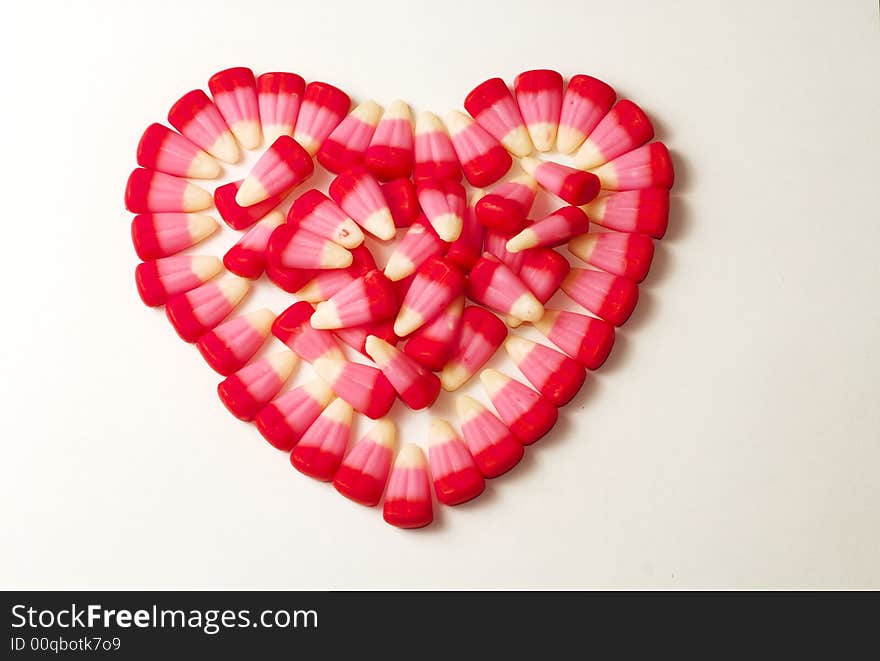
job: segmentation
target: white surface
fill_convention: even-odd
[[[3,325],[2,420],[0,587],[245,588],[701,586],[880,586],[880,409],[878,405],[880,246],[880,39],[876,2],[507,2],[503,11],[472,3],[178,3],[14,3],[1,28],[6,80],[2,109],[5,314]],[[609,363],[563,416],[557,430],[473,505],[443,510],[438,524],[419,533],[398,531],[382,523],[380,512],[353,506],[327,486],[303,478],[249,426],[232,421],[213,392],[217,379],[192,348],[177,340],[161,313],[141,306],[131,281],[135,261],[121,195],[138,137],[148,122],[162,120],[171,102],[221,68],[242,63],[258,71],[285,69],[340,84],[357,100],[403,98],[442,114],[483,78],[543,66],[598,75],[644,106],[674,153],[677,172],[673,217],[635,316],[624,328]],[[226,228],[210,247],[222,250],[233,234]]]

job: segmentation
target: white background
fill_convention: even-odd
[[[167,2],[15,3],[0,27],[4,66],[2,125],[3,236],[2,417],[0,587],[181,588],[797,587],[880,586],[880,349],[880,186],[880,35],[876,2],[584,2],[427,3],[417,2]],[[162,121],[172,101],[223,67],[290,70],[339,84],[358,100],[403,98],[440,112],[459,106],[468,89],[485,78],[543,66],[600,76],[645,107],[674,154],[677,176],[672,220],[634,317],[624,328],[609,362],[514,473],[496,480],[476,503],[439,512],[437,525],[413,534],[387,527],[378,511],[361,508],[295,472],[250,426],[232,420],[214,394],[217,379],[192,347],[177,340],[161,312],[142,307],[133,285],[134,256],[121,197],[140,133],[150,121]],[[422,441],[427,413],[404,426],[405,440]],[[221,252],[234,236],[228,229],[208,247]]]

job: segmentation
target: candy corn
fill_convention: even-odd
[[[334,487],[344,496],[360,504],[371,507],[376,505],[381,499],[391,466],[396,440],[396,429],[394,423],[386,418],[377,421],[362,439],[351,448],[336,472],[333,482]]]
[[[186,138],[158,123],[153,123],[146,129],[139,142],[137,149],[137,163],[145,168],[180,177],[211,179],[220,175],[221,169],[220,165],[215,159]]]
[[[464,290],[466,279],[459,270],[443,258],[433,256],[420,267],[402,302],[394,326],[395,335],[402,338],[410,334],[436,317]]]
[[[368,356],[366,349],[366,338],[373,335],[395,346],[399,340],[393,331],[393,319],[387,319],[379,322],[358,326],[336,329],[332,332],[336,337],[343,342],[365,356]]]
[[[351,166],[363,163],[365,153],[382,114],[382,109],[375,101],[368,100],[357,106],[330,134],[317,153],[317,159],[326,169],[334,173],[339,173]]]
[[[455,152],[464,173],[470,184],[476,187],[488,186],[498,180],[510,169],[512,162],[511,155],[493,137],[466,115],[457,111],[450,111],[444,119],[450,134]]]
[[[397,309],[397,298],[390,281],[379,270],[372,270],[348,284],[326,301],[319,303],[311,319],[311,326],[320,329],[332,329],[371,323],[385,319],[393,315]]]
[[[356,410],[373,419],[386,415],[395,401],[396,395],[395,390],[381,371],[373,366],[343,360],[331,357],[323,357],[313,361],[313,366],[318,375],[329,385],[335,394],[350,403]]]
[[[297,118],[302,100],[305,86],[305,82],[302,77],[294,73],[280,72],[270,72],[260,75],[257,81],[258,103],[263,134],[266,144],[271,144],[281,135],[293,136]]]
[[[293,137],[311,156],[315,155],[324,141],[341,122],[348,112],[351,102],[349,96],[334,86],[322,82],[312,81],[306,87],[300,108]]]
[[[393,218],[377,181],[363,166],[355,166],[338,175],[331,183],[329,189],[330,195],[343,210],[363,228],[378,238],[384,240],[394,238],[396,231]]]
[[[187,342],[195,342],[205,333],[212,329],[228,316],[244,297],[250,286],[246,279],[230,275],[216,281],[208,282],[187,292],[170,297],[166,304],[166,315],[179,336]]]
[[[525,260],[526,251],[522,251],[514,253],[507,250],[507,243],[512,239],[514,235],[506,234],[494,229],[486,229],[485,234],[484,245],[485,251],[489,253],[505,264],[515,274],[520,271]]]
[[[440,238],[447,243],[454,241],[460,236],[462,230],[463,218],[467,205],[466,194],[462,185],[455,180],[421,180],[417,186],[418,197],[419,203],[425,215]]]
[[[404,353],[385,341],[372,335],[366,338],[366,351],[382,372],[397,392],[403,402],[411,409],[418,410],[428,407],[436,400],[440,389],[440,383],[438,378]]]
[[[251,421],[258,412],[275,397],[291,374],[297,362],[297,356],[292,351],[283,351],[258,360],[240,369],[228,377],[218,385],[218,395],[225,406],[236,417],[245,421]]]
[[[131,235],[135,250],[139,258],[145,261],[169,256],[186,249],[200,242],[215,232],[219,224],[211,217],[201,214],[181,213],[156,213],[140,214],[134,217],[131,226]]]
[[[439,371],[446,363],[454,346],[458,342],[464,305],[464,296],[459,296],[432,321],[424,325],[411,335],[404,348],[404,352],[411,358],[430,370]]]
[[[383,273],[392,281],[402,280],[412,274],[430,257],[442,255],[446,250],[446,244],[437,234],[434,229],[425,218],[421,218],[411,225],[402,239],[398,242],[389,258]]]
[[[648,188],[640,190],[613,192],[603,192],[594,200],[582,208],[593,223],[616,231],[646,234],[655,238],[662,238],[667,229],[669,212],[669,190],[665,188]]]
[[[435,179],[447,179],[460,182],[462,176],[460,164],[454,150],[451,139],[445,127],[439,118],[431,112],[423,111],[418,116],[415,129],[415,161],[413,171],[413,177],[415,181]]]
[[[291,236],[296,233],[296,228],[290,224],[282,223],[271,234],[265,251],[266,259],[265,272],[269,279],[283,290],[292,293],[297,291],[307,284],[320,271],[309,269],[284,267],[280,260],[284,250],[290,242]]]
[[[570,270],[569,262],[558,252],[549,248],[535,248],[524,252],[522,264],[517,276],[541,303],[546,303],[558,290],[562,282]]]
[[[382,194],[391,213],[395,226],[399,228],[408,227],[419,217],[421,211],[418,202],[416,188],[412,181],[407,178],[400,178],[381,185]]]
[[[276,448],[286,452],[290,451],[333,398],[333,393],[321,379],[316,379],[292,389],[280,395],[265,406],[253,417],[258,430],[265,439]]]
[[[567,311],[547,309],[542,319],[534,323],[535,328],[555,345],[571,357],[577,360],[590,370],[598,369],[606,360],[613,346],[615,333],[613,325],[601,319]]]
[[[546,434],[556,422],[558,415],[556,407],[541,395],[523,384],[496,370],[486,369],[479,375],[483,386],[494,407],[503,421],[515,436],[525,445],[533,443]]]
[[[513,178],[498,185],[487,194],[478,200],[474,207],[475,213],[477,218],[483,226],[507,233],[518,232],[522,227],[527,215],[535,200],[537,189],[537,183],[531,175],[525,174]]]
[[[290,136],[282,135],[266,150],[254,166],[247,178],[244,179],[235,196],[235,202],[241,206],[251,206],[291,189],[309,177],[314,172],[314,165],[308,153]]]
[[[276,211],[269,214],[246,232],[233,247],[227,251],[223,258],[224,266],[233,273],[245,278],[256,279],[263,273],[267,261],[266,249],[272,233],[284,220],[284,215]]]
[[[383,517],[386,522],[397,527],[408,529],[424,527],[432,522],[433,516],[431,494],[426,460],[422,451],[417,445],[407,444],[402,447],[394,463],[388,482],[388,486],[383,507]]]
[[[440,419],[433,419],[430,425],[428,434],[430,471],[433,479],[433,485],[438,501],[451,506],[466,502],[480,495],[485,489],[484,477],[467,448],[447,421]]]
[[[412,115],[409,107],[404,101],[396,100],[387,107],[373,134],[364,156],[364,164],[381,182],[403,177],[409,177],[412,171],[414,159],[414,141]]]
[[[313,303],[327,300],[345,286],[367,272],[377,267],[369,250],[362,244],[350,251],[352,256],[352,264],[344,269],[329,269],[313,271],[313,277],[300,289],[296,293],[299,299]]]
[[[501,79],[496,77],[485,81],[472,90],[467,96],[464,102],[464,107],[478,123],[504,146],[510,152],[519,157],[527,156],[533,149],[532,142],[517,105],[506,83]]]
[[[195,289],[223,270],[220,260],[215,257],[186,255],[161,258],[139,264],[135,270],[136,285],[140,296],[145,304],[152,307],[164,304],[171,297]]]
[[[464,210],[462,221],[462,229],[458,238],[449,245],[446,254],[446,259],[464,272],[468,271],[479,258],[482,252],[484,230],[482,225],[477,219],[472,205]]]
[[[616,326],[622,325],[632,313],[638,300],[638,288],[632,280],[600,271],[573,268],[561,285],[562,289],[575,301],[594,314]]]
[[[466,396],[459,396],[456,401],[456,408],[463,439],[481,473],[487,478],[497,477],[511,469],[522,459],[524,452],[522,444],[496,416],[474,399]]]
[[[570,252],[585,262],[610,273],[628,278],[638,283],[646,277],[651,264],[654,252],[654,244],[650,237],[640,234],[630,234],[613,232],[583,234],[569,242],[568,248]]]
[[[648,142],[654,136],[654,129],[649,119],[639,106],[631,101],[624,99],[617,103],[604,117],[590,134],[574,156],[574,162],[576,166],[585,170],[595,168]]]
[[[228,163],[237,163],[242,156],[238,143],[215,105],[202,90],[193,90],[184,95],[173,105],[168,114],[169,123],[192,142],[215,158]]]
[[[332,480],[343,458],[349,439],[354,409],[344,400],[337,398],[332,401],[301,437],[290,456],[291,463],[297,470],[310,477],[323,481]]]
[[[211,207],[213,203],[210,193],[184,179],[159,172],[136,167],[128,178],[125,194],[125,203],[128,210],[134,213],[175,212],[197,212]]]
[[[507,251],[515,253],[539,246],[555,246],[560,245],[572,238],[588,231],[589,227],[589,221],[587,215],[579,208],[575,206],[567,206],[558,209],[542,219],[532,224],[510,239],[506,245]]]
[[[440,374],[440,378],[443,389],[450,392],[458,389],[465,383],[491,358],[507,336],[507,329],[504,324],[497,316],[482,308],[475,306],[469,306],[463,311],[460,335],[450,354],[450,358]]]
[[[196,346],[208,364],[221,375],[228,376],[244,366],[263,344],[269,333],[270,328],[275,316],[269,309],[263,308],[254,312],[224,321],[212,330],[200,337]]]
[[[579,170],[549,161],[543,161],[533,158],[524,158],[520,163],[524,170],[538,181],[541,187],[573,205],[585,204],[594,198],[599,192],[599,179],[592,173]]]
[[[352,249],[363,243],[364,236],[361,230],[353,220],[347,216],[337,204],[317,189],[310,189],[295,199],[288,215],[288,222],[308,231],[330,240],[342,247]]]
[[[573,76],[569,81],[563,99],[556,144],[557,150],[563,153],[571,153],[581,145],[611,108],[617,98],[613,88],[602,81],[592,77],[580,74]]]
[[[271,327],[273,335],[310,364],[319,358],[330,358],[343,360],[344,356],[332,333],[312,328],[308,322],[314,310],[310,304],[300,301],[291,305],[276,318]]]
[[[536,151],[544,152],[552,150],[556,140],[561,110],[563,91],[563,78],[558,72],[550,70],[531,70],[519,74],[514,81],[514,88],[518,106]]]
[[[616,191],[655,188],[671,188],[674,182],[673,166],[666,146],[659,142],[653,142],[625,154],[601,166],[593,171],[600,180],[602,189]]]
[[[286,244],[283,248],[280,257],[281,264],[286,268],[327,269],[345,268],[351,265],[353,261],[351,253],[344,248],[330,240],[301,228],[294,227],[292,233],[290,233]]]
[[[262,132],[256,83],[253,71],[245,67],[236,67],[219,72],[210,78],[209,87],[216,105],[230,130],[241,145],[246,149],[256,149],[262,143]]]
[[[526,321],[535,321],[541,318],[543,311],[542,305],[515,274],[505,264],[489,253],[484,253],[470,272],[468,289],[469,295],[473,300],[499,312]]]
[[[288,191],[283,192],[254,205],[246,207],[237,204],[235,197],[243,181],[237,181],[226,184],[215,189],[214,194],[214,204],[221,216],[229,227],[236,230],[246,229],[275,209],[287,195]]]
[[[567,404],[583,385],[586,375],[585,367],[571,358],[549,347],[536,343],[517,335],[510,335],[505,342],[505,350],[521,372],[541,395],[557,407]]]

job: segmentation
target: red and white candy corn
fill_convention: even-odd
[[[383,110],[376,102],[369,100],[357,106],[332,132],[324,142],[317,153],[317,159],[326,169],[334,173],[339,173],[351,166],[363,163],[366,150],[373,136]]]
[[[161,258],[139,264],[135,270],[136,284],[140,297],[147,306],[156,306],[164,304],[170,297],[195,289],[219,273],[223,269],[220,260],[212,256],[192,256],[187,255]]]
[[[409,178],[400,178],[381,185],[383,196],[392,216],[395,226],[399,228],[408,227],[418,218],[421,212],[418,202],[416,187]]]
[[[468,449],[448,422],[441,419],[433,419],[430,425],[428,433],[430,471],[438,501],[451,506],[466,502],[480,495],[485,490],[485,480]]]
[[[318,329],[330,329],[361,325],[383,320],[393,315],[397,310],[397,298],[390,281],[379,270],[372,270],[347,285],[326,301],[320,302],[311,318],[311,325]]]
[[[518,106],[536,151],[544,152],[552,150],[556,140],[563,95],[563,78],[558,72],[550,70],[531,70],[519,74],[514,81],[514,88]]]
[[[210,78],[209,87],[216,105],[230,130],[241,145],[246,149],[256,149],[262,143],[262,133],[256,83],[253,71],[245,67],[236,67],[219,72]]]
[[[302,77],[294,73],[282,72],[271,72],[260,75],[257,81],[258,105],[263,134],[266,144],[271,144],[281,135],[293,136],[297,118],[305,88],[305,82]]]
[[[290,376],[298,360],[293,352],[286,350],[258,360],[247,365],[228,377],[218,385],[218,394],[225,407],[236,417],[245,421],[251,421],[258,412],[275,397]]]
[[[188,139],[158,123],[153,123],[146,129],[139,142],[137,149],[137,163],[146,168],[172,175],[182,177],[212,179],[220,175],[221,169],[220,164],[212,157]]]
[[[459,296],[432,321],[424,325],[411,335],[404,348],[405,353],[420,364],[433,371],[438,371],[443,368],[450,356],[452,349],[458,342],[464,305],[464,296]]]
[[[282,135],[266,150],[254,166],[249,175],[244,179],[235,196],[236,203],[244,207],[251,206],[291,189],[312,175],[315,166],[308,153],[290,136]]]
[[[436,400],[440,390],[440,383],[437,377],[403,352],[381,339],[371,335],[367,337],[365,347],[367,353],[376,364],[397,392],[403,402],[411,409],[418,410],[428,407]]]
[[[612,232],[582,234],[568,243],[569,251],[583,261],[591,265],[613,274],[628,278],[638,283],[645,278],[650,268],[654,252],[654,244],[650,237],[640,234],[632,234]]]
[[[451,111],[446,115],[445,120],[457,158],[468,181],[475,187],[482,187],[490,185],[502,177],[510,169],[512,162],[511,156],[499,142],[469,117],[458,111]]]
[[[351,104],[349,96],[334,86],[318,81],[314,81],[309,83],[305,90],[297,119],[294,136],[297,142],[313,157],[325,140],[341,122],[348,112]]]
[[[134,213],[183,212],[195,212],[207,209],[214,203],[209,192],[181,178],[151,170],[136,167],[128,178],[125,194],[125,203],[128,210]]]
[[[465,383],[493,356],[504,340],[508,332],[503,322],[495,314],[476,306],[469,306],[463,311],[460,334],[457,341],[450,353],[450,358],[440,374],[441,385],[445,390],[450,392],[458,389]]]
[[[479,124],[494,137],[510,152],[519,157],[527,156],[533,149],[532,142],[519,109],[506,83],[500,78],[495,77],[485,81],[472,90],[467,96],[464,102],[464,107]]]
[[[363,242],[364,236],[359,226],[332,200],[317,189],[310,189],[295,199],[288,215],[288,222],[308,231],[330,240],[345,248],[355,248]]]
[[[558,417],[557,408],[541,395],[523,384],[496,370],[487,369],[480,373],[480,379],[487,394],[502,420],[516,437],[525,445],[533,443],[546,434],[554,425]]]
[[[333,269],[346,268],[352,264],[353,258],[350,252],[336,243],[328,239],[301,228],[293,227],[286,244],[282,250],[280,258],[281,264],[286,268],[327,269]]]
[[[371,507],[376,505],[381,499],[389,475],[396,442],[396,429],[394,423],[386,418],[376,422],[362,439],[351,448],[336,472],[333,482],[334,487],[344,496],[360,504]]]
[[[431,112],[423,111],[418,116],[415,128],[415,158],[413,170],[413,179],[417,182],[422,180],[439,179],[447,179],[460,182],[462,174],[460,165],[447,130],[439,118]]]
[[[672,162],[666,147],[662,142],[653,142],[625,154],[601,166],[593,171],[600,180],[602,189],[617,191],[633,190],[653,188],[671,188],[674,182],[674,172]]]
[[[426,260],[432,257],[442,255],[446,250],[446,243],[439,237],[434,229],[425,218],[421,218],[412,224],[407,230],[405,235],[396,245],[386,264],[384,274],[392,281],[399,281],[414,273]]]
[[[364,156],[364,164],[381,182],[411,176],[414,160],[414,147],[413,122],[410,108],[404,101],[396,100],[387,107],[373,134]]]
[[[282,212],[273,211],[247,231],[224,255],[223,262],[226,269],[235,274],[249,279],[256,279],[263,273],[267,262],[267,247],[273,231],[285,221]]]
[[[474,399],[466,396],[459,396],[456,401],[456,409],[463,438],[478,468],[486,478],[496,477],[510,470],[522,459],[524,452],[522,444],[496,416]]]
[[[587,215],[579,208],[575,206],[565,206],[553,212],[542,219],[531,224],[509,240],[506,245],[507,252],[515,253],[539,246],[555,246],[560,245],[572,238],[588,231],[589,227],[589,221]]]
[[[220,160],[229,163],[237,163],[241,158],[241,152],[238,143],[215,105],[202,90],[193,90],[184,95],[173,105],[168,114],[168,122],[183,135],[203,150]]]
[[[417,190],[419,203],[425,215],[439,237],[445,242],[449,243],[459,238],[462,230],[463,218],[467,204],[465,189],[460,183],[450,180],[431,179],[420,181],[417,186]]]
[[[329,186],[329,194],[341,208],[364,229],[380,239],[387,240],[393,238],[396,232],[394,221],[381,189],[376,179],[362,166],[356,166],[345,171],[336,177]]]
[[[328,269],[312,271],[313,277],[300,289],[296,291],[297,297],[302,300],[315,303],[327,300],[344,287],[365,273],[377,267],[369,250],[363,244],[350,251],[352,255],[352,264],[344,269]]]
[[[498,185],[487,194],[479,199],[473,207],[477,218],[483,226],[507,233],[513,233],[521,229],[536,197],[537,189],[537,181],[527,173],[511,179]]]
[[[401,449],[395,460],[388,482],[388,486],[383,507],[383,518],[387,523],[400,528],[410,529],[423,527],[431,523],[433,519],[432,500],[426,459],[421,449],[413,444],[406,444]]]
[[[583,365],[569,357],[549,347],[536,343],[517,335],[510,335],[505,342],[505,349],[520,371],[536,389],[543,396],[554,405],[558,407],[565,405],[572,399],[584,383],[586,371]]]
[[[244,366],[265,342],[275,316],[269,309],[263,308],[254,312],[236,317],[223,322],[198,340],[197,347],[208,364],[221,375],[228,376]]]
[[[249,288],[248,280],[230,275],[216,281],[209,282],[187,292],[173,296],[166,302],[166,315],[179,336],[186,341],[194,343],[204,334],[212,329],[230,314],[245,296]]]
[[[444,258],[432,257],[421,266],[401,303],[394,326],[394,332],[399,337],[405,337],[435,318],[464,290],[466,282],[464,275]]]
[[[242,230],[248,228],[274,210],[283,200],[287,195],[289,191],[285,191],[278,195],[273,196],[259,203],[244,208],[234,200],[243,181],[237,181],[226,184],[215,189],[214,194],[214,204],[223,219],[230,228],[237,230]]]
[[[526,321],[535,321],[541,318],[543,311],[543,306],[510,268],[491,254],[485,252],[469,273],[468,293],[473,300],[499,312]]]
[[[472,203],[464,211],[462,219],[462,229],[458,238],[449,245],[446,254],[446,259],[464,272],[468,271],[479,258],[482,252],[484,230],[483,226],[476,217]]]
[[[653,125],[640,107],[631,101],[624,99],[617,103],[604,117],[590,134],[574,156],[574,162],[576,166],[585,170],[595,168],[648,142],[654,135]]]
[[[258,430],[267,441],[276,448],[286,452],[290,451],[334,397],[329,387],[319,378],[285,392],[260,409],[253,418]]]
[[[631,315],[638,300],[638,288],[632,280],[601,271],[573,268],[560,286],[568,296],[592,313],[616,326],[622,325]]]
[[[563,99],[556,144],[557,150],[563,153],[570,153],[577,149],[592,132],[611,108],[617,98],[613,88],[602,81],[590,76],[578,74],[569,79]]]
[[[131,226],[132,241],[138,257],[144,261],[169,256],[186,249],[200,242],[215,232],[218,226],[217,222],[210,216],[200,214],[167,212],[140,214],[134,217]]]
[[[617,192],[603,192],[594,200],[583,207],[591,221],[596,224],[615,231],[645,234],[657,239],[662,238],[667,229],[669,213],[669,190],[665,188],[645,188],[647,189]]]
[[[600,188],[599,180],[596,175],[549,161],[543,161],[533,158],[524,158],[520,163],[524,170],[538,181],[541,187],[572,205],[580,205],[585,204],[597,196]]]
[[[336,397],[310,426],[302,436],[290,456],[291,464],[304,475],[323,481],[332,481],[343,458],[349,440],[354,409],[344,400]]]
[[[546,309],[543,318],[533,324],[539,331],[556,346],[591,370],[598,369],[606,360],[613,346],[615,334],[613,325],[601,319],[568,311]]]

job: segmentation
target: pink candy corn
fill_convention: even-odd
[[[314,310],[312,306],[304,301],[300,301],[290,306],[276,318],[271,327],[273,335],[309,363],[313,363],[320,358],[330,358],[344,360],[344,356],[333,334],[327,331],[315,329],[309,324],[309,320]]]
[[[611,108],[617,98],[613,88],[602,81],[592,77],[578,74],[569,80],[563,99],[556,144],[557,150],[563,153],[571,153],[580,146]]]
[[[215,105],[202,90],[193,90],[184,95],[173,105],[168,114],[169,123],[192,142],[209,154],[222,161],[229,163],[236,163],[242,158],[238,143]]]
[[[573,268],[560,286],[571,298],[589,311],[616,326],[622,325],[632,314],[638,299],[638,288],[632,280],[601,271]]]
[[[146,261],[175,254],[200,242],[215,232],[218,226],[217,222],[209,216],[198,214],[169,212],[171,213],[156,213],[140,214],[134,217],[131,226],[131,235],[135,250],[139,258]]]
[[[653,142],[625,154],[601,166],[593,171],[600,180],[602,189],[616,191],[655,188],[671,188],[674,182],[673,166],[666,146],[659,142]]]
[[[638,283],[646,277],[651,264],[654,252],[654,244],[650,237],[644,235],[613,232],[584,234],[572,240],[568,246],[570,252],[585,262],[610,273],[630,279]]]
[[[583,384],[586,376],[586,370],[582,364],[551,348],[531,341],[517,335],[510,335],[505,342],[505,349],[520,371],[543,397],[558,407],[565,405],[573,398]]]
[[[527,215],[535,200],[537,189],[537,183],[534,178],[526,174],[513,178],[509,181],[501,183],[476,202],[474,209],[477,218],[483,226],[509,233],[516,232],[522,228]]]
[[[349,96],[334,86],[322,82],[314,81],[309,83],[305,90],[297,119],[294,136],[297,142],[312,156],[316,154],[324,141],[341,122],[348,112],[351,104]]]
[[[441,419],[433,419],[428,432],[430,470],[433,480],[433,485],[438,501],[451,506],[466,502],[480,495],[485,490],[485,480],[468,449],[448,422]]]
[[[604,117],[590,134],[574,156],[574,162],[576,166],[585,170],[597,167],[648,142],[654,136],[654,129],[649,119],[639,106],[631,101],[624,99],[617,103]]]
[[[416,188],[412,181],[407,178],[399,178],[391,181],[381,186],[382,193],[393,219],[395,226],[399,228],[408,227],[418,218],[421,212],[418,202]]]
[[[594,370],[600,367],[606,360],[613,346],[615,334],[613,325],[601,319],[567,311],[547,309],[542,319],[534,323],[535,328],[560,349],[589,369]]]
[[[184,179],[159,172],[136,167],[128,178],[125,194],[125,203],[128,210],[134,213],[175,212],[195,212],[210,208],[213,203],[210,193]]]
[[[243,207],[234,200],[243,181],[238,181],[226,184],[215,189],[214,194],[214,204],[221,216],[229,227],[236,230],[246,229],[264,217],[278,206],[287,195],[288,191],[271,197],[252,206]]]
[[[245,421],[251,421],[258,412],[275,397],[291,374],[297,362],[297,356],[289,350],[260,359],[247,365],[228,377],[218,385],[218,394],[225,407],[236,417]]]
[[[567,206],[558,209],[542,219],[535,222],[510,239],[506,245],[507,252],[515,253],[539,246],[555,246],[560,245],[572,238],[588,231],[589,227],[589,221],[587,215],[579,208],[575,206]]]
[[[535,442],[547,433],[554,425],[558,417],[557,408],[541,395],[523,384],[496,370],[487,369],[480,373],[480,379],[487,394],[502,420],[521,443],[527,445]]]
[[[297,229],[288,223],[281,223],[270,235],[266,250],[266,261],[265,272],[269,279],[279,287],[285,291],[292,293],[297,291],[309,282],[320,271],[316,270],[300,268],[289,268],[284,266],[281,261],[281,256]]]
[[[523,257],[521,268],[517,274],[519,278],[541,303],[548,301],[558,290],[562,282],[570,270],[569,262],[558,252],[552,249],[540,247],[528,250],[522,253]]]
[[[270,328],[275,316],[269,309],[264,308],[254,312],[229,319],[202,336],[198,339],[197,347],[208,364],[221,375],[228,376],[245,365],[250,358],[259,350],[268,336]]]
[[[467,204],[466,194],[462,185],[456,181],[432,179],[420,181],[417,186],[418,197],[419,203],[425,215],[440,238],[445,242],[449,243],[459,238],[462,230],[463,218]]]
[[[344,248],[330,240],[301,228],[294,228],[281,252],[280,259],[282,266],[287,268],[326,269],[346,268],[354,262],[351,253]]]
[[[230,130],[241,145],[246,149],[256,149],[262,143],[262,133],[256,83],[253,70],[243,67],[236,67],[219,72],[210,78],[209,87],[216,105]]]
[[[393,331],[393,319],[387,319],[382,321],[364,325],[345,328],[336,329],[332,332],[337,338],[363,355],[368,356],[366,349],[366,338],[373,335],[393,345],[397,344],[399,340]]]
[[[291,189],[312,175],[314,168],[312,158],[291,136],[282,135],[267,149],[257,162],[248,176],[244,179],[235,196],[235,202],[241,206],[251,206]]]
[[[332,480],[343,458],[349,440],[354,409],[344,400],[338,398],[333,400],[302,436],[290,456],[291,464],[304,475],[323,481]]]
[[[390,281],[379,270],[372,270],[348,284],[326,301],[319,303],[311,319],[311,326],[320,329],[330,329],[361,325],[382,320],[391,317],[397,310],[397,298]]]
[[[446,251],[446,244],[437,234],[434,229],[424,217],[411,224],[403,238],[398,242],[389,258],[383,273],[393,282],[401,280],[412,274],[429,258],[441,255]]]
[[[381,499],[390,470],[396,442],[396,429],[394,423],[386,418],[377,421],[362,439],[351,448],[336,472],[333,482],[334,487],[344,496],[360,504],[371,507],[376,505]]]
[[[556,139],[561,110],[563,91],[563,78],[558,72],[550,70],[531,70],[519,74],[514,81],[514,89],[519,109],[536,151],[545,152],[553,149]]]
[[[451,110],[445,117],[445,122],[451,137],[454,149],[463,171],[470,184],[476,187],[488,186],[498,180],[510,169],[512,162],[510,154],[484,129],[463,113]]]
[[[496,477],[510,470],[522,459],[524,452],[522,444],[496,416],[474,399],[466,396],[459,396],[456,401],[456,409],[464,440],[478,468],[486,478]]]
[[[266,144],[271,144],[281,135],[293,136],[297,118],[304,93],[305,83],[302,77],[294,73],[280,72],[271,72],[260,75],[257,81],[258,105],[263,134]]]
[[[409,107],[404,101],[396,100],[389,105],[378,124],[364,155],[364,164],[381,182],[411,176],[414,160],[414,143],[412,115]]]
[[[485,309],[475,306],[468,306],[463,312],[460,335],[450,354],[450,358],[440,374],[441,384],[445,391],[455,391],[465,383],[492,357],[507,335],[507,328],[499,318]]]
[[[303,287],[296,292],[298,298],[312,303],[316,303],[327,300],[344,287],[365,273],[377,267],[369,250],[363,244],[350,251],[352,255],[352,264],[344,269],[327,269],[312,271],[313,276]]]
[[[472,203],[464,211],[462,219],[462,229],[458,238],[449,245],[446,254],[446,259],[463,271],[468,271],[479,258],[482,252],[484,230],[482,224],[477,220]]]
[[[535,321],[541,318],[543,311],[542,305],[509,267],[489,253],[485,253],[469,273],[469,295],[473,300],[499,312],[526,321]]]
[[[139,264],[135,270],[135,279],[139,294],[144,303],[149,306],[163,305],[170,297],[195,289],[223,270],[220,260],[215,257],[186,255],[161,258]]]
[[[345,248],[355,248],[363,242],[364,236],[361,230],[353,220],[347,216],[337,204],[317,189],[310,189],[295,199],[288,215],[288,222],[308,231],[330,240]]]
[[[397,392],[403,402],[411,409],[418,410],[428,407],[436,400],[440,389],[440,383],[438,378],[404,353],[385,341],[372,335],[367,337],[365,347],[367,353],[380,369]]]
[[[501,79],[496,77],[485,81],[472,90],[465,99],[464,106],[475,120],[510,152],[519,157],[527,156],[533,149],[532,142],[518,107],[506,83]]]
[[[333,131],[324,142],[317,154],[318,161],[328,170],[334,173],[339,173],[351,166],[363,163],[366,150],[375,131],[383,110],[375,101],[368,100],[357,106]]]
[[[411,529],[423,527],[431,523],[433,519],[432,500],[430,490],[430,482],[427,470],[427,463],[421,449],[412,443],[402,447],[396,459],[388,481],[388,486],[383,507],[383,518],[387,523],[400,528]]]
[[[279,212],[273,211],[247,231],[232,248],[227,251],[223,258],[224,265],[228,270],[237,275],[250,279],[256,279],[263,273],[267,262],[267,247],[272,233],[284,220],[284,216]]]
[[[662,238],[667,229],[669,213],[669,190],[665,188],[648,188],[640,190],[616,192],[604,192],[583,208],[593,223],[617,231],[645,234],[657,239]]]
[[[330,184],[329,192],[334,201],[353,219],[363,228],[378,238],[384,240],[394,238],[396,231],[393,218],[377,181],[363,166],[356,166],[338,175]]]
[[[446,363],[459,337],[464,306],[464,296],[459,296],[443,311],[432,321],[424,325],[411,335],[404,348],[404,352],[411,358],[430,370],[439,371]]]
[[[333,393],[321,379],[315,379],[280,395],[265,406],[253,417],[259,433],[274,447],[285,452],[290,451],[330,402],[333,398]]]
[[[139,165],[149,169],[180,177],[212,179],[220,175],[221,169],[220,164],[212,157],[186,138],[158,123],[153,123],[144,131],[137,148],[137,161]]]
[[[484,245],[485,251],[491,254],[501,261],[514,273],[518,273],[521,269],[527,252],[523,251],[516,253],[512,253],[507,250],[507,242],[514,237],[510,234],[506,234],[494,229],[486,229],[485,234]]]
[[[249,288],[248,280],[229,275],[217,281],[209,282],[187,292],[173,296],[166,302],[166,315],[179,336],[187,342],[196,342],[201,336],[215,327],[232,312],[244,297]]]
[[[427,179],[447,179],[460,182],[462,176],[460,164],[454,150],[451,139],[445,127],[439,118],[431,112],[423,111],[418,116],[415,129],[415,160],[413,172],[413,177],[416,182]]]
[[[466,279],[459,270],[443,258],[433,256],[420,267],[402,302],[394,326],[394,332],[399,337],[405,337],[435,318],[464,290]]]
[[[598,177],[592,173],[579,170],[549,161],[543,161],[533,158],[525,158],[519,163],[527,173],[535,178],[541,187],[573,205],[580,205],[585,204],[597,196],[600,188]]]

